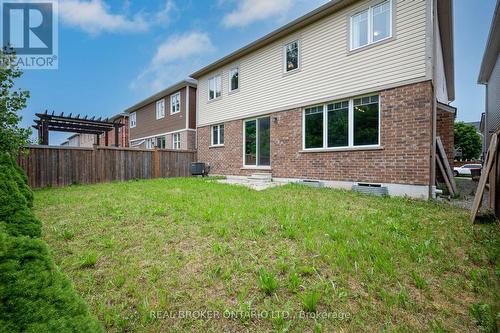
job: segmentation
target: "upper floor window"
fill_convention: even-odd
[[[164,99],[163,99],[156,102],[156,119],[159,119],[164,118],[165,114],[165,103]]]
[[[211,100],[221,97],[222,89],[222,79],[221,75],[218,75],[213,77],[208,80],[208,89],[209,87],[208,99]]]
[[[129,119],[129,124],[130,128],[135,128],[136,126],[136,112],[134,112],[130,114]]]
[[[392,5],[391,7],[392,0],[387,0],[376,5],[370,7],[353,15],[350,20],[351,24],[350,33],[351,38],[350,45],[350,49],[352,50],[371,44],[381,41],[392,36]]]
[[[299,42],[300,41],[296,40],[290,43],[289,43],[284,46],[284,55],[285,59],[284,64],[285,66],[284,71],[285,73],[293,71],[298,69],[300,65],[299,58],[300,54],[299,53]]]
[[[229,91],[235,91],[239,89],[239,68],[237,67],[233,68],[229,71]]]
[[[180,92],[179,92],[170,96],[170,113],[173,114],[180,112]]]
[[[212,126],[212,146],[220,146],[224,145],[224,124],[218,124],[220,125],[216,125]]]

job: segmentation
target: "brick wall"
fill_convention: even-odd
[[[128,119],[130,118],[124,116],[119,119],[114,120],[117,122],[120,122],[124,124],[124,126],[120,127],[118,133],[118,137],[119,147],[129,147],[129,124]],[[108,146],[115,146],[115,131],[114,129],[108,132]],[[101,135],[100,136],[100,146],[105,146],[105,135],[103,134]]]
[[[196,145],[196,132],[192,131],[182,131],[181,133],[180,131],[181,148],[179,149],[186,150],[194,150]],[[166,140],[166,148],[168,149],[172,149],[173,147],[173,134],[168,134]]]
[[[272,173],[274,177],[348,181],[424,185],[430,185],[431,126],[432,104],[432,87],[430,81],[386,90],[380,92],[381,106],[381,150],[319,152],[302,152],[302,113],[300,108],[271,114],[271,155]],[[225,147],[210,147],[210,126],[198,128],[198,160],[210,163],[212,173],[230,175],[246,175],[259,171],[242,169],[243,149],[243,120],[225,122]]]
[[[454,129],[455,113],[443,110],[438,107],[437,110],[437,134],[441,139],[451,166],[453,166],[454,158]]]

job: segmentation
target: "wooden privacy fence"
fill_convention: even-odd
[[[90,148],[51,146],[28,146],[26,154],[20,154],[17,161],[19,166],[25,170],[29,180],[29,185],[33,188],[52,186],[63,186],[73,184],[86,184],[116,181],[124,181],[132,179],[141,179],[183,177],[190,176],[190,164],[196,160],[196,152],[183,150],[145,150],[129,148],[99,147]]]

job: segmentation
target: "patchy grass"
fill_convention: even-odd
[[[129,182],[39,190],[35,192],[35,211],[44,224],[43,236],[50,246],[57,264],[73,279],[76,288],[109,331],[114,332],[202,331],[209,332],[231,331],[330,332],[334,330],[359,331],[496,331],[499,317],[500,234],[498,224],[471,225],[467,212],[447,205],[396,198],[369,197],[351,192],[289,185],[258,192],[242,187],[219,184],[213,181],[194,178]],[[172,318],[184,311],[214,311],[220,318]]]

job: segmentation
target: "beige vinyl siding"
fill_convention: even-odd
[[[243,57],[238,61],[218,69],[200,78],[198,85],[198,127],[231,119],[245,118],[255,115],[309,104],[399,82],[424,80],[426,76],[426,12],[427,0],[393,0],[396,10],[396,22],[393,32],[394,39],[352,52],[348,51],[348,26],[349,18],[353,11],[369,3],[369,1],[363,1],[321,20],[261,49]],[[283,46],[296,39],[300,39],[300,69],[297,73],[283,74]],[[222,98],[208,102],[207,79],[222,72]],[[235,66],[239,66],[240,72],[239,92],[228,93],[228,72]]]
[[[438,21],[436,17],[435,29],[436,33],[435,43],[436,51],[436,72],[435,81],[436,97],[438,101],[443,103],[448,104],[449,100],[448,96],[446,79],[443,56],[441,40]]]

